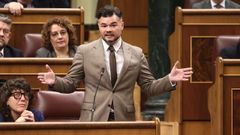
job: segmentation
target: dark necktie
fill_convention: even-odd
[[[214,7],[218,9],[220,9],[224,7],[218,3],[218,5],[217,3]]]
[[[115,51],[113,46],[111,45],[109,45],[110,55],[109,54],[110,65],[111,79],[112,86],[113,88],[117,79],[117,72],[116,69],[117,71],[116,63],[116,59],[114,51],[115,53]]]

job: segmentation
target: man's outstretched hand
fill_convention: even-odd
[[[40,81],[43,85],[44,84],[53,85],[55,82],[55,74],[48,64],[46,64],[46,66],[47,72],[38,73],[38,77],[37,77]]]
[[[170,73],[169,74],[169,78],[172,83],[175,83],[179,81],[188,81],[192,74],[193,74],[192,67],[184,68],[177,68],[177,66],[179,63],[179,61],[177,61],[174,65]]]

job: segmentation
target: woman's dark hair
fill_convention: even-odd
[[[8,80],[1,86],[0,91],[0,111],[7,120],[12,119],[11,112],[10,114],[10,109],[7,104],[7,102],[12,93],[12,91],[19,89],[24,91],[27,96],[28,94],[29,101],[28,110],[32,108],[33,93],[32,92],[30,84],[23,78],[18,78],[14,79],[10,79]]]
[[[111,5],[105,5],[105,6],[99,9],[96,14],[96,18],[98,19],[102,17],[110,17],[115,14],[117,16],[120,18],[122,18],[122,13],[119,8]]]
[[[45,23],[41,32],[43,40],[43,46],[48,49],[52,51],[54,50],[52,45],[50,41],[51,27],[54,24],[58,25],[66,29],[69,36],[69,42],[68,44],[69,48],[74,48],[75,45],[77,45],[77,40],[76,36],[75,29],[71,22],[68,18],[64,17],[57,17],[53,18],[49,20],[48,20],[46,24]]]

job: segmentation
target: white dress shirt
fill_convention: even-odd
[[[218,9],[214,6],[218,4],[216,3],[212,0],[210,0],[212,9]],[[224,0],[219,4],[223,7],[220,9],[224,9],[225,7],[225,0]]]
[[[4,47],[0,52],[0,58],[3,58],[4,56]]]
[[[115,50],[116,63],[117,65],[116,64],[117,68],[117,75],[119,78],[119,75],[122,69],[124,61],[124,57],[123,53],[124,54],[122,46],[122,41],[123,43],[121,36],[113,46]],[[111,78],[110,65],[109,60],[110,50],[108,50],[109,46],[103,39],[102,41],[104,49],[104,58],[108,74],[110,75],[110,80]]]

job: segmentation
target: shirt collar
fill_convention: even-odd
[[[113,46],[116,52],[118,51],[122,44],[122,39],[120,36],[119,38]],[[103,46],[105,51],[108,51],[109,45],[102,39]]]
[[[4,49],[3,47],[0,51],[0,54],[1,52],[4,58]]]
[[[216,8],[214,7],[217,3],[216,4],[213,0],[209,1],[211,2],[211,5],[214,10]],[[223,0],[220,4],[224,9],[225,7],[225,1],[227,0]]]

